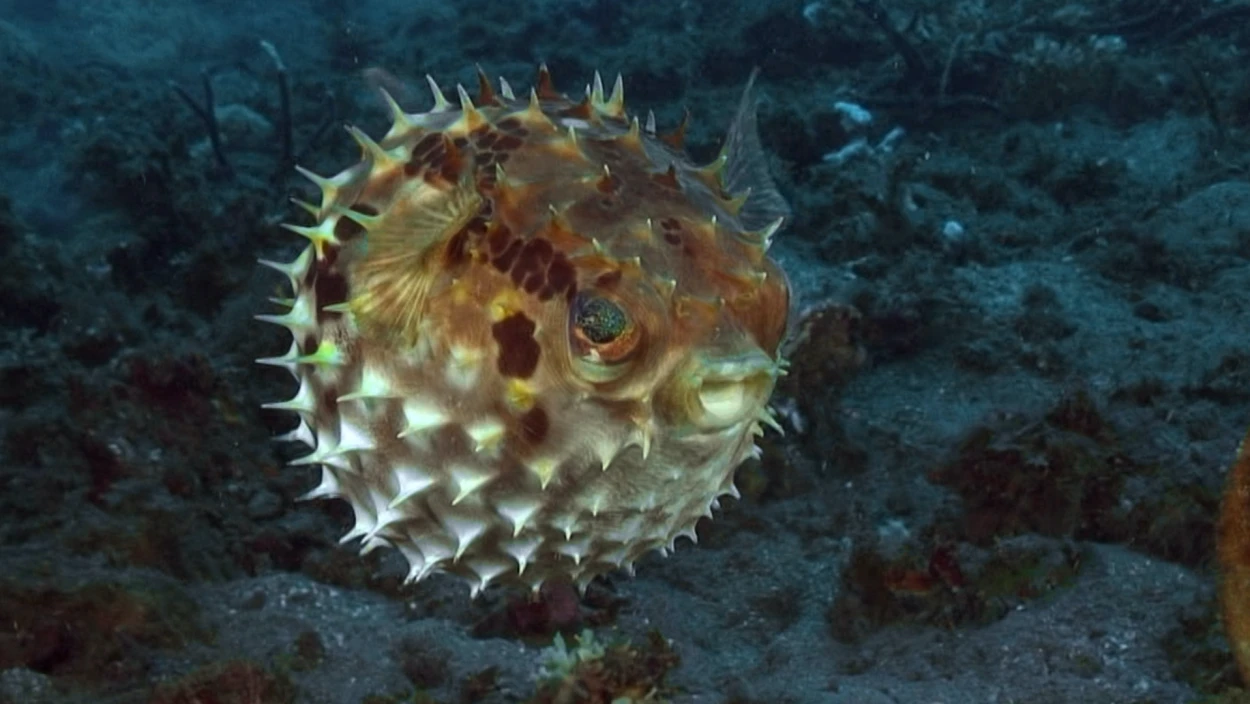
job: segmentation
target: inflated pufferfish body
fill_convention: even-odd
[[[783,366],[778,351],[786,326],[789,293],[783,274],[764,252],[787,210],[762,165],[749,86],[721,157],[707,167],[693,167],[680,152],[680,132],[658,138],[651,118],[642,126],[625,112],[620,78],[608,97],[597,75],[580,103],[556,92],[544,67],[527,99],[518,99],[505,82],[497,92],[483,76],[476,104],[461,87],[455,108],[432,82],[436,106],[428,113],[406,114],[392,101],[394,124],[380,143],[353,129],[363,160],[330,179],[307,174],[321,189],[320,205],[305,204],[316,224],[288,227],[311,242],[291,264],[265,263],[287,275],[294,290],[285,313],[260,317],[288,328],[295,339],[287,355],[261,361],[290,369],[300,386],[292,399],[269,406],[298,413],[299,425],[287,437],[314,448],[295,464],[321,465],[322,481],[308,496],[348,500],[356,521],[343,540],[361,539],[365,550],[391,544],[409,560],[412,582],[441,571],[467,579],[474,593],[499,580],[537,587],[551,577],[568,577],[583,585],[596,575],[631,564],[647,551],[668,549],[726,494],[734,494],[733,469],[757,451],[752,440],[771,419],[765,405]]]

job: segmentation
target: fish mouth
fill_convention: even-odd
[[[693,389],[699,412],[694,414],[697,424],[706,430],[726,428],[758,416],[768,400],[780,370],[778,363],[761,350],[755,349],[744,353],[705,361],[696,377]]]

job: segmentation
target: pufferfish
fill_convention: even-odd
[[[753,75],[720,155],[710,165],[694,166],[682,152],[684,125],[666,136],[626,111],[621,78],[607,94],[597,73],[579,101],[561,94],[543,66],[527,98],[518,98],[505,80],[496,89],[480,71],[476,100],[459,86],[457,106],[429,79],[435,106],[426,113],[407,113],[387,95],[394,123],[379,141],[349,126],[363,153],[358,163],[329,178],[301,170],[320,190],[320,204],[300,203],[314,223],[285,226],[308,241],[290,263],[261,262],[287,276],[293,291],[282,313],[258,317],[289,329],[294,339],[287,354],[259,361],[289,369],[299,384],[292,399],[267,406],[294,412],[300,420],[285,439],[304,442],[312,451],[293,464],[320,466],[321,482],[305,498],[337,497],[350,503],[355,522],[342,541],[360,540],[363,552],[390,545],[408,559],[410,583],[443,572],[466,580],[474,596],[491,584],[510,583],[537,589],[548,579],[570,580],[583,588],[596,575],[632,567],[644,553],[669,550],[727,495],[736,496],[734,470],[759,452],[754,441],[773,420],[766,403],[785,364],[778,349],[786,330],[790,296],[785,275],[765,252],[789,211],[766,170],[756,131]]]

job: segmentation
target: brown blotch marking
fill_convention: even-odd
[[[315,287],[318,277],[325,273],[334,270],[339,252],[340,247],[327,247],[324,251],[324,255],[321,260],[317,262],[316,266],[310,267],[305,274],[302,282],[304,287]]]
[[[421,159],[428,155],[429,153],[442,143],[442,134],[435,132],[422,137],[413,147],[412,152],[412,158]]]
[[[600,288],[609,289],[615,288],[622,278],[622,273],[619,269],[599,275],[596,280],[596,286]]]
[[[501,253],[492,259],[492,262],[500,272],[507,272],[513,265],[517,259],[523,247],[523,243],[518,239],[513,239]]]
[[[316,294],[317,308],[316,312],[318,323],[324,323],[340,316],[341,314],[324,310],[326,306],[334,305],[347,301],[350,293],[350,287],[346,276],[335,267],[318,271],[314,287]]]
[[[455,266],[467,262],[474,251],[480,248],[473,245],[481,242],[483,237],[487,235],[489,228],[487,217],[483,212],[487,209],[483,206],[476,215],[458,232],[449,241],[445,253],[445,261],[450,266]]]
[[[513,132],[525,129],[521,120],[516,117],[507,117],[495,124],[496,128],[505,132]]]
[[[474,142],[474,146],[480,150],[489,150],[499,138],[499,134],[488,131],[475,137]]]
[[[413,176],[420,171],[422,166],[426,164],[432,152],[441,145],[442,138],[440,134],[435,133],[427,135],[417,142],[414,146],[410,157],[403,170],[407,176]]]
[[[414,175],[419,172],[423,172],[426,180],[431,180],[442,167],[447,158],[447,150],[441,143],[427,154],[423,162],[417,163],[414,165],[411,161],[405,169],[405,173],[409,175]],[[408,166],[414,166],[411,174],[408,174]]]
[[[456,182],[459,178],[461,170],[461,166],[459,160],[448,159],[444,162],[440,172],[439,172],[442,179],[447,182]]]
[[[334,227],[334,236],[342,242],[347,242],[365,232],[364,227],[345,215],[340,215]],[[377,215],[379,211],[372,206],[362,203],[351,205],[350,210],[372,217]]]
[[[429,182],[440,180],[455,183],[463,170],[465,156],[464,152],[445,136],[441,136],[441,144],[430,153],[429,160],[429,168],[425,173],[425,179]]]
[[[529,445],[535,446],[543,442],[550,430],[550,420],[546,411],[540,405],[536,405],[520,417],[519,422],[520,437]]]
[[[671,245],[678,246],[682,243],[681,233],[683,229],[680,221],[675,218],[667,217],[660,220],[660,225],[663,232],[664,240]]]
[[[492,264],[501,272],[508,274],[515,285],[530,294],[537,294],[540,300],[547,301],[559,293],[571,297],[576,283],[576,271],[563,252],[555,251],[549,241],[544,238],[536,238],[527,242],[513,236],[512,230],[499,223],[484,230],[485,244]]]
[[[525,244],[516,263],[512,268],[511,274],[514,284],[519,285],[524,281],[532,276],[542,278],[546,268],[552,259],[553,251],[552,245],[545,238],[535,238]]]
[[[506,225],[498,224],[490,229],[487,235],[486,242],[488,249],[493,256],[497,257],[504,252],[512,241],[512,234],[510,229]]]
[[[340,394],[332,384],[331,387],[322,391],[321,398],[321,408],[336,409],[338,403],[337,399]],[[319,343],[315,338],[312,340],[314,349],[307,352],[310,355]]]
[[[506,152],[513,151],[520,148],[524,142],[523,138],[510,134],[502,137],[494,143],[493,148],[497,151]]]
[[[449,267],[455,267],[464,264],[468,259],[469,233],[469,228],[466,226],[459,231],[449,240],[444,253],[444,260]]]
[[[536,327],[535,323],[523,313],[514,313],[492,325],[492,335],[498,347],[497,369],[499,373],[507,377],[523,379],[529,378],[535,371],[541,354],[540,346],[533,337]]]
[[[535,294],[544,286],[544,274],[536,273],[527,276],[522,287],[526,293]]]
[[[319,344],[319,337],[314,333],[301,336],[298,340],[299,350],[300,354],[312,354],[317,348]],[[334,397],[337,399],[337,395]]]
[[[493,191],[498,183],[496,174],[493,170],[485,167],[493,166],[492,162],[479,163],[480,167],[476,183],[479,191]]]
[[[546,279],[546,286],[540,296],[544,301],[558,293],[567,293],[574,284],[576,279],[576,273],[574,268],[563,253],[557,253],[548,267]]]

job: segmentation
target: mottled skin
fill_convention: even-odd
[[[704,169],[691,165],[680,152],[680,133],[665,139],[626,116],[620,84],[606,97],[598,79],[579,103],[556,92],[544,68],[528,100],[515,98],[506,83],[497,93],[483,76],[476,101],[462,90],[454,108],[434,86],[436,105],[429,113],[406,114],[394,106],[394,126],[379,143],[353,130],[362,147],[362,162],[329,179],[309,175],[322,190],[322,203],[307,206],[316,224],[290,228],[311,240],[299,260],[270,265],[289,275],[295,294],[285,315],[261,317],[291,329],[295,341],[288,355],[264,361],[288,368],[301,383],[296,397],[275,407],[297,411],[301,423],[289,436],[315,448],[301,463],[322,465],[322,482],[310,495],[347,499],[357,520],[345,539],[362,538],[366,549],[392,544],[410,560],[412,581],[440,571],[466,578],[475,592],[496,580],[537,586],[557,575],[584,583],[598,574],[631,564],[646,551],[671,548],[723,494],[733,494],[733,470],[751,455],[781,363],[778,352],[789,307],[786,279],[764,251],[779,222],[753,232],[745,226],[777,213],[780,199],[759,169],[748,98],[723,156]]]
[[[1250,429],[1238,449],[1237,456],[1229,472],[1220,518],[1217,528],[1218,551],[1221,568],[1220,594],[1226,632],[1244,683],[1250,686]]]

